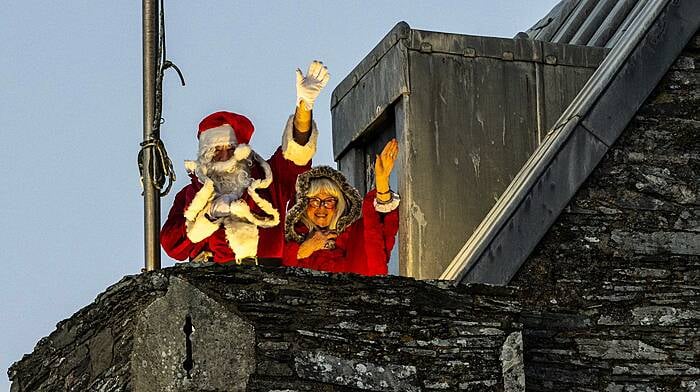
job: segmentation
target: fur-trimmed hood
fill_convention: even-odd
[[[288,211],[285,221],[285,237],[287,241],[292,241],[300,243],[304,241],[305,236],[296,232],[295,227],[300,221],[308,206],[308,201],[306,197],[311,185],[312,180],[320,178],[327,178],[337,184],[343,194],[346,204],[346,208],[342,215],[338,220],[336,226],[336,232],[341,233],[361,217],[362,207],[362,198],[358,191],[348,183],[344,175],[340,172],[328,166],[319,166],[313,168],[306,172],[299,175],[296,184],[296,202],[292,208]]]

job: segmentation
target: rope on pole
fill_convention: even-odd
[[[157,74],[155,84],[155,101],[152,131],[148,138],[140,144],[141,148],[138,155],[138,164],[143,188],[144,170],[147,170],[150,174],[151,185],[158,190],[160,198],[167,195],[176,179],[176,177],[171,160],[160,137],[160,128],[164,121],[162,114],[162,84],[165,70],[172,68],[177,72],[182,86],[185,86],[185,81],[182,73],[178,67],[166,58],[166,41],[165,28],[164,1],[160,0],[157,60]],[[149,154],[148,167],[144,167],[145,154]]]
[[[171,160],[168,155],[162,140],[158,139],[152,139],[140,143],[141,148],[138,159],[140,172],[143,180],[143,155],[148,151],[151,155],[151,164],[148,169],[151,173],[150,177],[155,188],[159,190],[159,196],[162,197],[168,194],[176,178]],[[167,177],[167,184],[164,191],[162,189],[166,182]]]

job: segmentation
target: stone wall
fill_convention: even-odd
[[[12,383],[10,392],[25,391],[86,391],[91,384],[94,390],[115,391],[130,390],[130,357],[132,349],[134,328],[132,323],[139,311],[156,298],[163,295],[167,286],[167,281],[162,275],[152,274],[138,278],[126,278],[111,287],[104,293],[98,296],[94,303],[79,311],[70,318],[59,323],[55,331],[37,343],[32,354],[26,355],[9,369],[8,375]]]
[[[523,319],[524,329],[527,389],[534,391],[700,391],[700,34],[692,41],[570,204],[511,283],[523,289],[523,307],[530,309]]]
[[[60,324],[55,332],[38,343],[33,353],[17,363],[9,370],[13,391],[84,390],[115,391],[161,391],[165,390],[338,391],[363,390],[402,391],[459,390],[470,391],[524,391],[521,327],[517,319],[518,310],[513,289],[484,286],[453,286],[398,277],[368,278],[355,275],[335,275],[295,269],[264,269],[217,265],[197,268],[180,266],[124,279],[99,297],[96,302]]]

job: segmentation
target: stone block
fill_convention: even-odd
[[[132,386],[135,392],[187,391],[192,390],[216,390],[245,391],[250,375],[256,370],[254,326],[185,281],[172,276],[166,295],[156,300],[143,310],[138,317],[131,360]],[[185,331],[189,319],[192,332],[188,335]]]

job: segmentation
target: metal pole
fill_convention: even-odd
[[[144,142],[159,138],[158,131],[154,129],[155,102],[158,53],[158,39],[159,19],[158,0],[142,0],[143,48],[143,136]],[[144,155],[143,164],[144,212],[144,229],[145,271],[159,270],[161,265],[159,232],[160,226],[160,198],[159,191],[154,184],[152,171],[147,168],[152,167],[153,149],[148,149]]]

